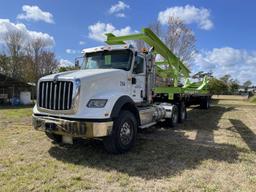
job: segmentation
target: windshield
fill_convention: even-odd
[[[88,53],[85,56],[85,57],[82,68],[85,69],[122,69],[127,71],[130,70],[132,58],[132,51],[130,50],[117,50],[109,51],[105,50],[100,52]]]

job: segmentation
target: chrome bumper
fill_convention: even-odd
[[[105,122],[89,122],[85,121],[67,120],[58,118],[43,116],[38,116],[32,115],[32,121],[33,127],[37,130],[49,132],[51,132],[62,135],[66,135],[74,137],[88,138],[103,137],[111,134],[113,123],[113,121]]]

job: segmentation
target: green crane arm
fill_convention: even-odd
[[[181,73],[185,78],[189,77],[190,70],[183,64],[177,56],[173,53],[172,52],[151,30],[147,28],[143,28],[145,29],[142,29],[142,33],[134,34],[123,36],[116,36],[111,33],[106,34],[107,38],[107,39],[106,43],[110,45],[117,44],[125,44],[124,40],[125,41],[130,40],[141,40],[145,41],[148,45],[154,47],[154,51],[159,54],[163,57],[165,61],[163,62],[156,62],[157,66],[159,64],[168,64],[171,69],[175,79],[177,80],[178,77]]]

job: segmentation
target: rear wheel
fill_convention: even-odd
[[[126,152],[132,148],[135,142],[137,133],[137,121],[135,117],[132,112],[126,111],[121,111],[121,112],[118,118],[114,120],[114,122],[112,131],[111,135],[104,138],[103,142],[106,150],[111,153],[117,154]]]
[[[62,136],[61,135],[53,134],[55,133],[46,132],[45,133],[49,139],[50,139],[57,143],[61,143],[62,141]]]
[[[208,97],[205,97],[201,98],[200,108],[205,109],[209,109],[210,107],[210,98]]]
[[[179,113],[178,122],[181,123],[182,123],[186,120],[187,116],[186,106],[184,102],[181,102],[179,105]]]
[[[179,114],[179,110],[177,106],[175,104],[173,107],[172,113],[172,117],[167,119],[166,120],[167,125],[171,127],[175,127],[178,122]]]

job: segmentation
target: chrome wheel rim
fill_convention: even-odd
[[[123,145],[127,145],[131,142],[133,133],[132,125],[130,123],[126,122],[125,122],[121,125],[120,134],[120,138],[121,142]]]

